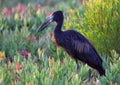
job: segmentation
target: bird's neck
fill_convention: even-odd
[[[61,22],[57,23],[57,26],[55,28],[54,33],[54,37],[58,45],[61,45],[61,36],[62,38],[61,34],[63,33],[61,29],[62,27],[63,22]]]
[[[63,31],[61,30],[63,22],[61,21],[62,22],[58,22],[56,27],[55,28],[54,32],[57,33],[61,33]]]

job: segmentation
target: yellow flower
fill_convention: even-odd
[[[57,50],[57,55],[60,55],[61,51],[61,48],[58,47]]]
[[[39,48],[38,49],[38,55],[41,56],[43,51]]]
[[[85,5],[86,1],[84,0],[82,0],[82,4]]]
[[[78,74],[75,74],[75,78],[78,79]]]
[[[40,9],[39,8],[36,12],[36,13],[39,17],[40,13]]]
[[[70,29],[70,25],[71,24],[67,23],[65,25],[66,30],[69,30]]]
[[[4,82],[3,81],[2,77],[1,79],[0,77],[0,83]]]
[[[50,67],[50,74],[53,74],[54,72],[54,67]]]
[[[0,51],[0,63],[2,61],[5,56],[5,52],[4,51]]]
[[[18,21],[19,19],[19,14],[17,13],[15,13],[14,18],[15,21]]]
[[[73,15],[74,14],[74,10],[73,9],[69,9],[69,13]]]
[[[28,53],[28,59],[30,59],[31,55],[31,53]]]
[[[54,62],[54,58],[52,57],[53,58],[49,57],[48,62],[49,60],[49,64],[53,64]]]
[[[28,25],[27,24],[26,15],[24,18],[24,26]]]
[[[5,56],[5,52],[4,51],[0,51],[0,58],[4,58]]]

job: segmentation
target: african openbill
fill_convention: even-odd
[[[80,60],[84,63],[85,63],[98,71],[101,76],[104,75],[105,75],[105,71],[102,65],[102,60],[93,46],[85,37],[78,32],[74,30],[70,30],[64,31],[61,30],[64,18],[62,11],[56,11],[50,15],[43,24],[41,24],[38,30],[38,32],[42,31],[44,28],[48,26],[51,22],[55,21],[57,24],[56,26],[53,35],[54,33],[53,37],[54,35],[54,42],[59,46],[60,46],[65,49],[68,54],[75,60],[77,65],[77,69],[79,68],[78,61],[79,60]]]

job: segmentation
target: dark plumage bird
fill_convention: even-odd
[[[104,75],[105,75],[105,71],[102,65],[102,60],[91,43],[82,35],[78,32],[74,30],[70,30],[64,31],[61,30],[64,18],[62,11],[55,11],[54,13],[49,16],[43,24],[42,23],[38,30],[38,32],[43,30],[46,27],[52,22],[55,21],[57,24],[57,26],[56,26],[53,34],[55,43],[59,46],[60,46],[65,49],[68,54],[75,60],[77,64],[77,68],[79,67],[78,64],[78,60],[80,60],[84,63],[88,64],[91,67],[97,70],[101,76]]]

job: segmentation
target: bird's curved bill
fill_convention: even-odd
[[[38,31],[39,33],[41,31],[50,24],[53,20],[53,16],[51,14],[45,21],[45,22],[40,25]]]

